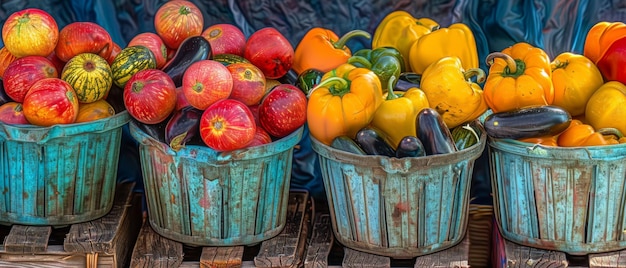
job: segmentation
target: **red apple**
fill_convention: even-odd
[[[0,105],[0,122],[7,124],[30,124],[26,118],[24,114],[22,104],[17,102],[8,102]]]
[[[9,64],[17,59],[18,58],[14,56],[5,48],[7,47],[2,47],[0,50],[0,77],[3,77],[5,71]]]
[[[154,18],[154,24],[156,32],[162,39],[166,46],[173,49],[177,49],[179,46],[187,37],[200,35],[203,30],[204,22],[201,10],[192,2],[185,0],[172,0],[166,2],[158,8]]]
[[[209,147],[217,151],[227,151],[244,148],[253,140],[257,128],[252,115],[248,107],[239,101],[231,99],[223,99],[216,102],[210,106],[204,111],[200,120],[200,135],[204,143]]]
[[[264,74],[261,70],[251,63],[245,62],[238,63],[233,63],[226,66],[232,76],[233,84],[232,91],[229,98],[238,100],[249,106],[259,104],[266,91],[266,82]]]
[[[223,54],[232,54],[240,56],[243,56],[246,43],[246,39],[244,33],[236,26],[231,24],[224,23],[220,24],[215,24],[205,29],[201,35],[208,40],[211,45],[212,55]]]
[[[26,56],[17,59],[10,64],[5,71],[2,82],[6,93],[10,98],[17,102],[23,102],[25,96],[33,84],[39,80],[46,78],[58,78],[59,74],[53,63],[45,57],[41,56]]]
[[[6,20],[2,28],[2,36],[5,46],[14,56],[19,58],[30,55],[47,56],[54,50],[59,38],[59,33],[58,26],[54,18],[48,12],[35,8],[28,8],[12,13]]]
[[[146,47],[152,51],[155,56],[157,65],[157,69],[161,69],[165,64],[167,60],[167,56],[168,50],[166,46],[160,36],[154,33],[148,32],[145,32],[138,34],[132,38],[129,42],[127,46],[141,45]]]
[[[228,98],[232,91],[233,87],[233,79],[231,74],[225,66],[219,62],[211,60],[200,60],[190,65],[183,74],[182,89],[186,99],[192,106],[200,110],[204,110],[211,105],[220,100]]]
[[[251,147],[258,146],[270,143],[272,142],[272,138],[271,137],[261,126],[257,126],[255,134],[253,139],[247,146],[247,147]]]
[[[259,120],[263,128],[271,135],[277,138],[281,138],[288,135],[296,130],[304,124],[306,120],[307,102],[306,96],[300,89],[293,85],[289,84],[281,84],[277,86],[266,95],[259,106]]]
[[[147,124],[156,124],[164,121],[174,111],[176,104],[176,88],[171,78],[163,71],[156,69],[146,69],[135,73],[126,84],[124,88],[123,99],[128,112],[131,116],[140,122]]]
[[[285,75],[290,69],[293,63],[294,53],[293,47],[283,34],[273,27],[266,27],[254,32],[247,40],[244,52],[244,57],[260,69],[261,69],[267,79],[277,79]]]
[[[261,124],[259,118],[259,104],[255,104],[257,105],[252,105],[248,106],[248,107],[252,113],[255,120],[255,122],[257,126],[261,126]]]
[[[66,62],[73,57],[78,54],[86,52],[93,53],[98,55],[105,59],[109,59],[111,53],[114,47],[114,43],[109,33],[101,26],[92,22],[71,22],[62,28],[59,33],[59,37],[57,45],[55,49],[56,54],[59,59]]]
[[[78,113],[79,107],[79,103],[72,87],[66,82],[59,78],[45,78],[35,82],[26,95],[22,104],[25,117],[31,124],[39,126],[50,126],[58,124],[67,124],[74,123]]]

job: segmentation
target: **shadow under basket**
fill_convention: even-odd
[[[0,180],[0,224],[48,225],[57,226],[90,221],[106,215],[112,208],[115,189],[122,128],[130,119],[129,113],[123,111],[111,117],[90,122],[44,127],[29,125],[14,125],[0,124],[0,149],[2,153],[0,157],[2,176]]]
[[[148,135],[131,122],[130,127],[131,134],[140,144],[140,153],[150,225],[159,234],[167,238],[186,244],[196,246],[226,246],[255,244],[271,238],[279,234],[285,226],[294,146],[300,141],[303,131],[302,127],[286,137],[265,145],[226,152],[217,152],[204,145],[188,145],[175,152],[166,144],[158,141]]]
[[[572,255],[581,255],[621,250],[626,248],[626,219],[625,215],[626,199],[626,144],[603,146],[577,147],[549,147],[505,139],[492,139],[488,141],[490,153],[490,165],[494,203],[495,217],[502,236],[508,240],[522,245],[550,250],[562,251]]]
[[[407,259],[432,253],[450,248],[460,243],[465,237],[469,212],[469,203],[471,179],[474,162],[481,155],[486,143],[486,133],[475,127],[480,136],[478,143],[468,148],[453,153],[419,157],[396,158],[383,156],[359,155],[335,149],[320,142],[311,136],[312,148],[318,153],[331,216],[333,229],[336,239],[345,246],[360,251],[401,259]]]

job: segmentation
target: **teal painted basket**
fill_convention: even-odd
[[[90,122],[46,127],[40,127],[28,125],[14,125],[0,124],[0,158],[2,177],[0,181],[0,223],[5,224],[46,225],[58,226],[94,220],[107,214],[112,209],[116,180],[122,128],[130,119],[129,113],[124,111],[111,117]]]
[[[511,241],[528,246],[565,252],[574,255],[581,255],[620,250],[626,248],[626,144],[606,146],[578,147],[574,148],[548,147],[511,140],[500,140],[494,139],[489,141],[491,176],[494,195],[494,209],[497,222],[503,237]]]
[[[481,155],[486,143],[486,134],[482,130],[479,143],[455,153],[422,157],[394,158],[382,156],[358,155],[335,149],[324,144],[311,137],[313,149],[318,153],[331,216],[333,229],[336,239],[344,246],[369,253],[397,258],[411,258],[436,252],[455,246],[463,240],[466,231],[469,212],[469,202],[471,179],[474,162]]]
[[[302,139],[303,127],[281,139],[265,145],[227,152],[220,153],[201,145],[188,145],[177,151],[172,150],[168,145],[153,139],[131,122],[130,127],[131,134],[140,144],[140,153],[150,225],[159,234],[170,239],[194,246],[226,246],[255,244],[278,235],[285,226],[294,146]]]

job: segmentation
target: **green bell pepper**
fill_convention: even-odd
[[[311,68],[305,70],[298,75],[294,85],[300,89],[301,89],[304,94],[308,96],[309,92],[318,84],[319,84],[324,74],[325,73],[315,68]]]
[[[392,47],[381,47],[374,49],[361,49],[356,52],[348,59],[348,63],[358,67],[366,68],[372,70],[379,78],[383,87],[383,91],[387,89],[389,78],[394,76],[399,78],[405,67],[404,63],[404,59],[399,51]]]

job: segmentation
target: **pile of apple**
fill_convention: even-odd
[[[44,11],[30,8],[13,14],[7,21],[2,32],[5,45],[0,52],[0,71],[6,89],[10,65],[26,57],[37,56],[43,62],[33,67],[34,71],[20,71],[38,75],[29,75],[29,82],[51,78],[59,85],[25,85],[21,91],[26,96],[21,104],[26,123],[44,125],[75,123],[78,109],[83,103],[76,98],[77,93],[59,77],[67,61],[82,53],[96,54],[103,58],[112,69],[112,81],[102,101],[111,96],[118,96],[135,123],[148,132],[156,129],[159,133],[152,136],[178,150],[197,133],[204,144],[217,151],[227,151],[266,144],[291,134],[305,124],[307,99],[303,92],[293,85],[278,82],[291,68],[294,51],[287,39],[273,27],[259,29],[247,38],[239,28],[230,24],[215,24],[204,29],[202,13],[192,2],[185,0],[173,0],[164,3],[157,11],[154,20],[156,33],[146,32],[136,35],[124,48],[114,43],[107,31],[95,23],[79,22],[68,24],[59,33],[53,18]],[[137,46],[145,47],[152,53],[154,64],[123,64],[134,67],[116,72],[116,61],[133,57],[124,51]],[[219,54],[242,58],[234,62],[217,61],[212,58]],[[74,23],[83,27],[74,26],[69,37],[61,34]],[[40,101],[35,105],[28,104],[30,94]],[[116,73],[127,73],[125,77],[116,77]],[[27,12],[29,20],[20,20]],[[21,69],[30,64],[20,63]],[[34,94],[40,90],[47,94]]]

